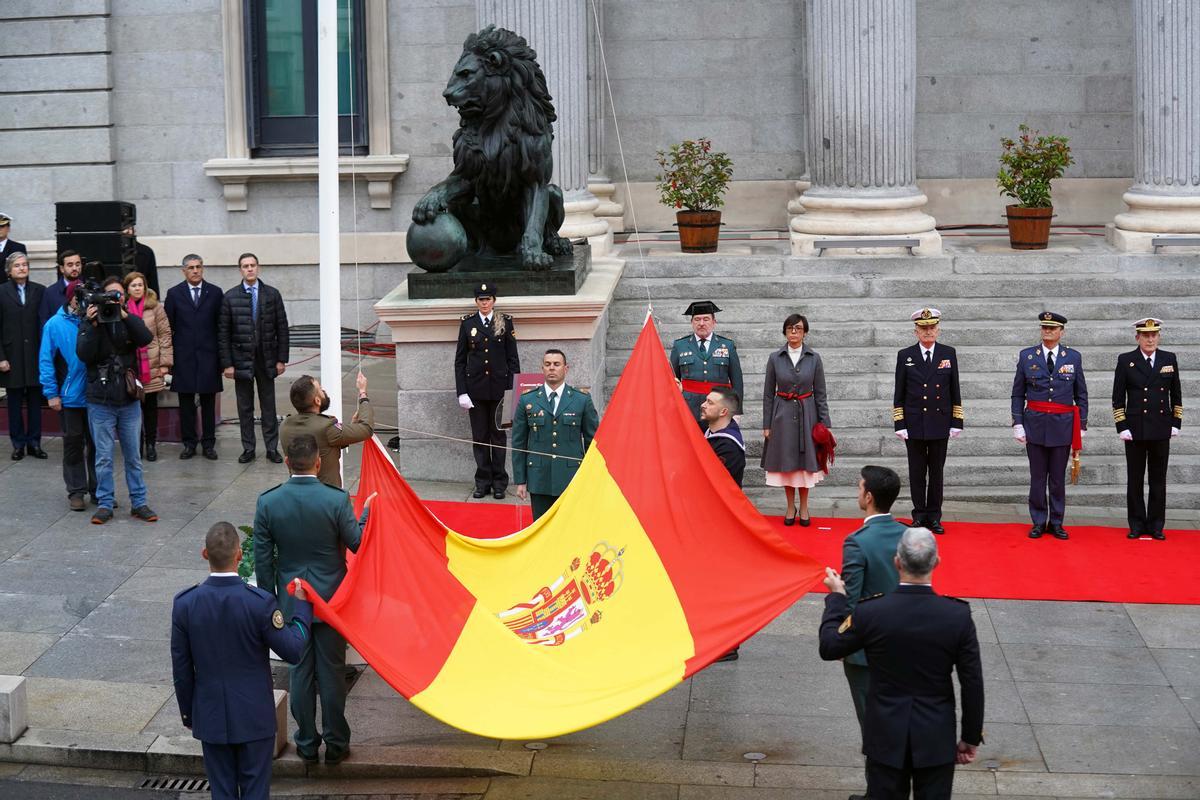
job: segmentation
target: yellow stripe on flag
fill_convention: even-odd
[[[692,637],[671,580],[645,531],[607,470],[602,454],[593,447],[566,493],[550,512],[520,534],[497,540],[470,539],[453,534],[446,543],[450,570],[477,600],[450,656],[432,683],[411,699],[418,706],[441,719],[472,720],[465,728],[478,735],[502,738],[547,737],[579,729],[582,719],[592,723],[612,718],[670,689],[682,679],[686,662],[694,653]],[[553,521],[553,535],[536,536],[537,530]]]

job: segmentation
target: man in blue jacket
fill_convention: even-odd
[[[79,311],[82,283],[76,279],[68,283],[64,292],[67,300],[47,321],[43,330],[39,354],[39,375],[42,391],[52,409],[59,412],[63,436],[63,477],[71,510],[82,511],[86,510],[85,493],[90,493],[95,499],[97,482],[94,460],[94,445],[88,426],[86,391],[86,367],[76,354],[76,345],[81,318]]]
[[[173,678],[182,722],[202,744],[204,763],[214,800],[268,800],[276,734],[276,719],[269,651],[273,650],[291,664],[299,660],[308,641],[313,612],[304,589],[295,581],[294,615],[287,624],[272,593],[245,584],[236,571],[242,554],[237,532],[229,522],[218,522],[207,533],[202,556],[209,562],[210,576],[205,582],[178,593],[173,602],[171,642]]]

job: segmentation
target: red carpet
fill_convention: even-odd
[[[1046,535],[1035,541],[1026,537],[1029,524],[948,522],[945,535],[938,537],[942,563],[935,573],[935,586],[939,593],[969,598],[1090,601],[1179,604],[1200,604],[1200,582],[1196,578],[1196,564],[1200,562],[1200,530],[1166,530],[1167,541],[1127,540],[1124,529],[1067,525],[1071,539],[1062,542]],[[528,506],[429,501],[425,504],[449,529],[478,538],[497,538],[521,529],[532,520]],[[780,517],[774,518],[781,533],[800,549],[828,566],[840,567],[842,541],[861,524],[857,519],[814,519],[812,527],[784,527]]]

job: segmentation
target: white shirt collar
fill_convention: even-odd
[[[188,291],[202,290],[204,283],[202,280],[198,285],[193,285],[185,281]]]
[[[260,285],[260,281],[256,281],[252,286],[243,280],[242,285],[243,289],[248,292],[253,289],[257,289]]]
[[[925,587],[932,588],[932,583],[916,583],[900,581],[898,585],[901,586],[920,586]]]
[[[291,475],[291,479],[306,479],[319,480],[318,475],[304,474],[295,474]]]
[[[1143,359],[1149,359],[1151,368],[1154,366],[1155,356],[1157,351],[1151,354],[1147,354],[1139,348],[1139,352]]]
[[[932,357],[932,353],[936,344],[930,345],[927,349],[923,343],[919,343],[919,346],[922,352],[922,358],[924,358],[927,353]]]
[[[1059,357],[1062,354],[1061,347],[1057,346],[1053,348],[1047,349],[1044,344],[1039,346],[1039,349],[1043,358],[1045,358],[1048,353],[1053,354],[1055,358]]]
[[[874,514],[864,518],[863,523],[864,525],[872,520],[876,518],[885,517],[891,517],[890,511],[881,513]]]
[[[210,572],[210,577],[239,577],[238,572]]]
[[[694,339],[698,347],[702,339],[699,335],[694,334]],[[710,333],[708,336],[703,339],[703,340],[711,343],[714,335]]]
[[[559,385],[558,389],[554,389],[547,383],[543,383],[543,387],[545,395],[549,399],[551,392],[557,392],[560,401],[562,399],[565,387],[565,383]]]
[[[490,324],[491,316],[493,315],[485,315],[481,310],[478,314],[484,324]]]

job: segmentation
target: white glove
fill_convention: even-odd
[[[1013,426],[1013,433],[1015,440],[1022,444],[1026,444],[1026,434],[1023,425],[1018,424]]]
[[[1133,436],[1130,430],[1126,429],[1119,432],[1119,438],[1124,441],[1133,441]]]
[[[1085,429],[1081,429],[1080,434],[1081,440],[1087,437],[1088,431]]]
[[[1181,433],[1181,429],[1173,427],[1171,433],[1171,438],[1178,437]]]
[[[475,406],[469,397],[466,393],[458,395],[458,404],[465,410],[469,410]]]
[[[902,441],[907,441],[909,437],[908,433],[906,429],[896,430],[895,433]]]
[[[963,430],[960,428],[950,428],[949,433],[949,438],[957,438],[962,435]]]

